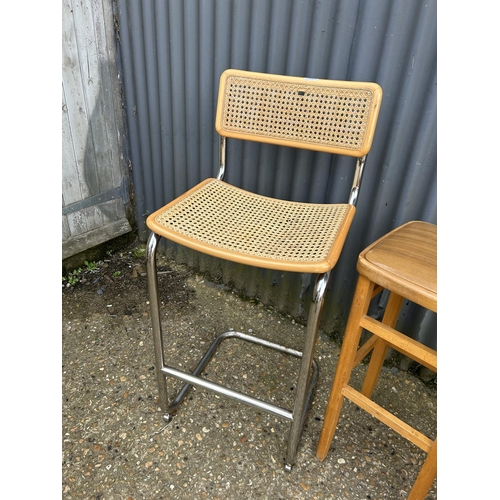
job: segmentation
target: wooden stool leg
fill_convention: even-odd
[[[324,460],[330,447],[335,431],[339,417],[344,397],[342,391],[349,381],[362,330],[359,324],[362,316],[366,314],[371,301],[374,283],[363,276],[359,276],[353,301],[350,312],[333,383],[325,415],[316,455],[319,460]]]
[[[376,342],[373,350],[361,392],[366,397],[371,398],[374,389],[380,373],[387,352],[388,346],[387,342],[379,338]],[[403,297],[391,292],[382,321],[384,324],[394,328],[396,324],[403,300]]]
[[[408,500],[424,500],[427,493],[437,475],[437,438],[433,443],[431,448],[418,476],[408,497]]]

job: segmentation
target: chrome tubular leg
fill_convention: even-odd
[[[159,393],[159,403],[161,408],[165,415],[165,420],[169,421],[171,417],[168,411],[168,402],[166,378],[162,371],[164,364],[164,355],[162,333],[160,317],[157,274],[156,263],[156,256],[157,246],[160,239],[160,236],[152,232],[148,239],[146,251],[147,263],[147,276],[153,336],[155,356],[155,368]]]
[[[223,180],[225,175],[226,159],[226,137],[219,135],[219,169],[217,175],[217,179],[219,180]]]
[[[357,159],[355,172],[352,186],[348,202],[350,204],[356,206],[362,179],[364,168],[366,162],[367,154]]]
[[[312,398],[312,390],[314,381],[312,375],[313,359],[318,333],[319,321],[323,305],[330,272],[328,272],[317,276],[308,319],[305,343],[301,363],[293,410],[293,419],[289,434],[287,454],[285,465],[285,470],[290,471],[295,461],[298,446],[309,404]]]

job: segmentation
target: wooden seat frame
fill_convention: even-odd
[[[299,440],[318,374],[318,367],[314,357],[320,315],[331,270],[337,262],[354,215],[367,154],[371,147],[382,96],[382,89],[375,83],[311,79],[227,69],[221,76],[215,128],[219,134],[219,170],[216,178],[205,180],[148,217],[147,224],[151,231],[147,245],[147,269],[159,400],[166,422],[170,421],[191,386],[197,386],[234,399],[291,421],[285,469],[290,471],[295,459]],[[165,364],[157,281],[156,254],[159,241],[162,237],[203,253],[238,263],[276,270],[317,274],[309,315],[303,352],[233,330],[220,334],[213,342],[193,372],[188,373]],[[230,185],[223,181],[226,168],[226,138],[252,141],[357,157],[348,203],[333,205],[319,205],[292,202],[264,197]],[[204,367],[210,360],[219,344],[227,338],[236,338],[274,349],[301,359],[293,409],[289,410],[225,387],[200,377]],[[169,404],[167,393],[167,375],[181,380],[186,383]]]
[[[412,500],[424,499],[437,474],[437,438],[432,440],[376,403],[371,398],[389,346],[437,373],[437,352],[395,329],[403,299],[407,299],[437,313],[437,280],[436,276],[437,238],[437,226],[419,221],[411,221],[395,229],[378,240],[361,252],[357,266],[359,276],[324,419],[317,450],[317,459],[326,459],[337,426],[344,398],[348,399],[429,454],[408,497]],[[369,303],[384,289],[389,290],[390,294],[382,320],[378,321],[368,315]],[[371,356],[361,391],[355,389],[349,385],[352,370],[371,352]],[[372,334],[366,342],[359,346],[363,329]]]

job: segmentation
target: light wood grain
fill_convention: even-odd
[[[408,356],[427,368],[437,372],[437,352],[397,330],[396,326],[402,302],[406,298],[437,313],[437,226],[422,221],[411,221],[399,227],[377,240],[360,253],[357,266],[359,277],[343,341],[339,360],[331,390],[316,454],[319,460],[325,459],[334,436],[344,398],[345,397],[429,454],[408,498],[423,500],[436,476],[437,439],[433,440],[406,423],[371,399],[388,347],[392,348]],[[366,314],[373,296],[380,292],[380,287],[391,291],[382,322]],[[350,386],[349,382],[353,368],[371,352],[371,357],[361,392]],[[359,347],[362,330],[373,334]]]

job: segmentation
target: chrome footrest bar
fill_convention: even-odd
[[[165,420],[169,422],[191,386],[197,386],[234,399],[291,421],[285,465],[285,470],[290,471],[294,463],[307,412],[311,402],[319,371],[318,365],[314,357],[314,352],[318,334],[319,320],[330,272],[317,275],[305,336],[303,353],[260,338],[234,331],[225,332],[216,338],[191,374],[166,366],[164,357],[156,263],[156,252],[158,243],[161,237],[152,231],[146,246],[148,285],[155,357],[155,364],[159,395],[159,404],[163,411]],[[220,342],[229,338],[237,338],[274,349],[285,354],[289,354],[301,359],[300,367],[292,411],[228,388],[199,377],[205,366],[212,357]],[[167,375],[185,381],[171,404],[168,403],[167,386]]]
[[[199,378],[200,373],[213,356],[217,348],[222,341],[231,338],[237,338],[263,346],[274,349],[280,352],[294,356],[298,358],[302,358],[302,352],[268,341],[264,339],[239,332],[229,331],[219,335],[212,343],[196,367],[192,374],[167,366],[161,367],[161,372],[165,375],[171,376],[186,382],[181,388],[172,403],[167,410],[167,414],[173,414],[186,395],[191,386],[200,387],[260,409],[267,412],[293,421],[293,413],[286,409],[247,395],[241,392],[233,390],[219,384],[203,379]],[[312,374],[307,400],[309,405],[312,398],[312,395],[318,376],[319,369],[316,361],[313,359]]]
[[[191,385],[197,386],[206,389],[210,390],[216,393],[242,402],[259,408],[270,413],[292,420],[292,412],[274,405],[267,403],[256,398],[251,397],[237,391],[232,390],[226,387],[207,380],[196,377],[176,369],[168,367],[164,367],[161,371],[165,374],[178,378],[187,382]]]

